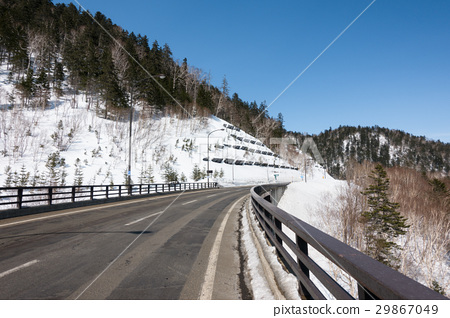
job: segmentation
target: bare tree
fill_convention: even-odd
[[[225,104],[229,96],[229,87],[228,82],[225,75],[222,81],[221,90],[221,94],[220,94],[216,110],[216,114],[214,115],[218,116],[221,111],[225,108]]]
[[[124,88],[126,77],[127,71],[129,67],[128,56],[125,52],[123,48],[124,45],[118,42],[115,42],[111,49],[113,64],[119,81],[119,85],[121,85],[123,89]]]
[[[172,89],[175,90],[177,86],[178,85],[182,85],[186,86],[186,80],[188,75],[189,75],[187,67],[184,66],[184,62],[182,63],[178,60],[175,62],[170,64],[169,67],[170,72],[172,79]]]

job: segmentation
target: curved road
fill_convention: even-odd
[[[236,212],[223,229],[222,220],[227,221],[231,211],[239,208],[243,197],[249,193],[249,187],[204,190],[172,194],[84,208],[80,208],[0,221],[0,299],[199,299],[205,288],[210,260],[218,232],[222,231],[225,237],[235,235],[237,221]],[[216,263],[214,269],[222,267],[240,267],[231,256]],[[213,273],[217,283],[230,284],[230,276]],[[230,252],[234,247],[225,240],[221,244],[228,244]],[[230,289],[239,289],[234,282]],[[216,298],[222,296],[210,290]]]

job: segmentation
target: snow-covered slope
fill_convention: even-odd
[[[25,108],[18,105],[17,92],[7,78],[7,70],[1,69],[0,77],[0,186],[29,185],[44,185],[50,182],[51,166],[57,174],[58,183],[73,184],[125,184],[128,168],[129,154],[129,117],[125,115],[123,120],[104,119],[95,104],[87,102],[83,95],[67,96],[60,98],[50,97],[50,106],[45,109],[39,108]],[[224,129],[210,134],[209,143],[210,168],[213,172],[211,181],[216,181],[223,185],[235,185],[282,181],[295,181],[300,179],[300,172],[293,169],[282,159],[277,157],[264,145],[258,140],[217,117],[199,117],[184,119],[173,117],[144,116],[145,112],[137,104],[133,114],[131,166],[131,177],[133,183],[163,182],[165,169],[168,165],[177,172],[179,178],[188,182],[193,182],[193,170],[196,164],[202,172],[206,173],[208,152],[208,133],[218,129]],[[224,159],[237,160],[236,164],[226,164]],[[205,182],[207,178],[203,178],[200,182]]]
[[[354,191],[361,191],[358,187],[345,181],[335,180],[329,176],[325,178],[316,176],[310,178],[307,183],[303,182],[297,182],[289,184],[277,206],[282,209],[324,232],[342,241],[343,236],[342,223],[342,216],[346,207],[346,198]],[[439,246],[429,232],[422,235],[418,226],[423,222],[417,223],[408,221],[411,226],[405,235],[398,238],[397,243],[403,248],[397,256],[401,261],[400,271],[404,274],[426,286],[431,286],[433,281],[438,283],[448,295],[450,288],[450,264],[448,260],[448,250]],[[310,253],[312,258],[347,290],[354,296],[358,295],[355,281],[328,260],[318,252],[311,248]],[[332,298],[331,294],[323,287],[318,287],[327,297]],[[284,229],[290,238],[295,240],[295,234],[288,229]],[[358,242],[353,240],[349,244],[358,249]],[[354,240],[359,238],[356,234]],[[314,277],[315,282],[320,284]],[[360,235],[359,240],[363,240]],[[425,248],[430,246],[434,248]]]

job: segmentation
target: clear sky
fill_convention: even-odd
[[[330,44],[373,0],[283,0],[275,1],[149,0],[77,0],[81,5],[92,13],[99,11],[128,31],[148,36],[151,42],[157,40],[161,46],[166,42],[172,49],[174,60],[188,58],[188,63],[210,74],[214,85],[219,86],[226,75],[231,93],[237,92],[242,100],[270,103],[269,114],[275,118],[280,111],[284,117],[286,129],[314,134],[341,125],[379,126],[401,130],[433,139],[450,142],[450,0],[378,0],[350,27],[274,102],[278,95],[327,48]],[[78,6],[76,1],[53,0],[53,2],[73,3]]]

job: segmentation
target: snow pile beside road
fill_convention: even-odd
[[[277,258],[275,248],[271,246],[267,245],[266,239],[258,226],[258,222],[254,214],[249,212],[251,204],[249,200],[244,206],[242,214],[242,238],[247,257],[247,266],[250,278],[250,283],[254,299],[258,300],[269,299],[283,299],[296,300],[300,299],[298,293],[298,283],[295,276],[286,272],[282,267]]]

